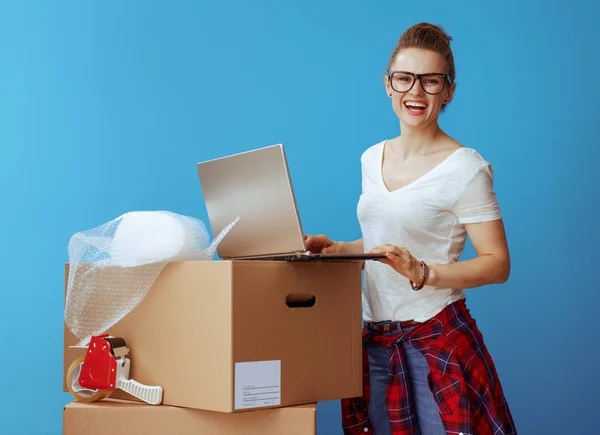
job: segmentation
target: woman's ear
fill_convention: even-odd
[[[388,76],[384,76],[384,84],[386,92],[390,98],[392,95],[392,91]]]

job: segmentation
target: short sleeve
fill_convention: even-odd
[[[501,215],[500,209],[495,192],[493,188],[493,172],[491,166],[487,163],[479,167],[475,174],[470,180],[456,202],[453,210],[458,218],[460,224],[464,224],[489,221],[500,219]]]

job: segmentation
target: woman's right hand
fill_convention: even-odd
[[[344,253],[344,246],[343,242],[335,242],[324,235],[319,235],[313,236],[309,235],[305,235],[305,241],[307,250],[313,253]]]

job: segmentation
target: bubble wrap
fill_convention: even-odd
[[[69,271],[64,318],[69,330],[82,341],[78,345],[86,345],[92,336],[103,333],[133,310],[142,300],[166,264],[173,261],[190,260],[211,260],[218,245],[235,224],[239,218],[226,227],[211,243],[205,225],[198,219],[166,211],[141,211],[127,213],[111,221],[92,229],[74,234],[71,238],[68,246],[69,262]]]

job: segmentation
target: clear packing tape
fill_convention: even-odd
[[[140,211],[126,213],[111,221],[92,229],[76,233],[71,237],[68,248],[69,262],[69,272],[64,316],[66,325],[74,335],[80,339],[79,346],[87,345],[91,337],[105,332],[135,308],[143,299],[162,270],[169,262],[187,260],[212,260],[218,245],[237,222],[239,218],[230,223],[210,244],[208,231],[201,220],[167,211]]]

